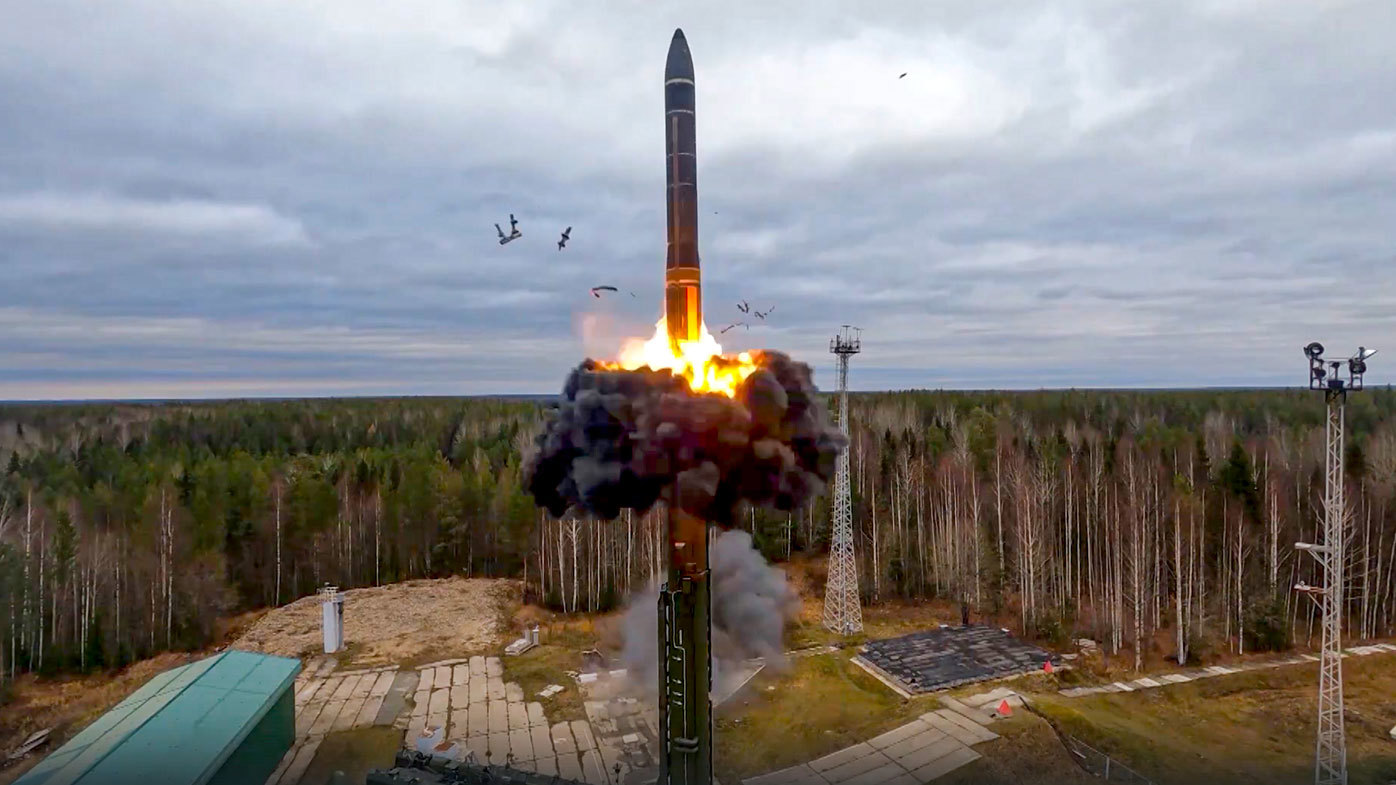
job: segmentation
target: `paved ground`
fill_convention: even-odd
[[[297,726],[295,743],[266,785],[297,785],[327,733],[374,725],[391,726],[406,730],[405,745],[412,748],[418,738],[443,728],[442,739],[455,745],[455,754],[462,759],[472,754],[481,763],[510,764],[517,768],[586,782],[592,785],[612,785],[589,722],[580,721],[549,723],[541,703],[527,700],[519,685],[503,681],[502,662],[498,658],[477,657],[449,660],[399,672],[396,667],[334,673],[334,660],[319,658],[308,661],[296,685]]]
[[[618,785],[653,783],[659,772],[659,730],[657,705],[633,697],[634,687],[626,679],[625,670],[587,674],[587,680],[581,685],[585,698],[584,706],[606,771]],[[746,662],[735,679],[725,681],[726,692],[715,692],[712,697],[714,707],[720,705],[743,686],[765,666],[760,660]]]
[[[1042,669],[1044,663],[1053,658],[1049,652],[1020,640],[1001,628],[973,625],[964,627],[943,627],[894,638],[869,642],[861,648],[857,661],[902,695],[909,696],[952,688],[964,684],[1011,676]]]
[[[396,666],[334,673],[335,660],[321,657],[306,661],[295,683],[296,736],[292,746],[266,785],[294,785],[300,781],[326,734],[355,728],[393,724],[396,716],[384,712],[385,702],[391,710],[392,698],[390,694],[401,677]]]
[[[1065,697],[1071,697],[1110,692],[1131,692],[1136,690],[1157,688],[1172,683],[1181,683],[1235,673],[1268,669],[1319,661],[1318,655],[1304,654],[1281,659],[1252,661],[1229,666],[1213,666],[1180,672],[1143,677],[1129,681],[1121,681],[1106,685],[1090,687],[1079,687],[1062,690],[1060,694]],[[1345,650],[1344,657],[1365,656],[1382,653],[1396,653],[1396,645],[1382,643],[1366,646],[1357,646]]]
[[[971,745],[999,738],[979,722],[954,711],[942,709],[922,715],[916,720],[865,742],[836,752],[808,763],[745,780],[745,785],[794,785],[808,783],[819,785],[907,785],[930,782],[980,757]]]

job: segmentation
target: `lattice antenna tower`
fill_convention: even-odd
[[[835,477],[831,548],[823,612],[823,625],[835,634],[850,635],[863,631],[858,584],[858,576],[853,537],[849,453],[851,446],[840,453]],[[851,436],[849,425],[847,383],[850,357],[861,351],[861,329],[843,324],[843,331],[830,341],[830,350],[837,358],[839,400],[838,423],[845,436]]]
[[[1342,630],[1346,520],[1344,492],[1344,450],[1345,402],[1348,392],[1362,390],[1367,359],[1376,352],[1360,346],[1357,353],[1344,361],[1324,361],[1322,344],[1315,342],[1305,347],[1304,352],[1310,363],[1309,389],[1324,392],[1327,409],[1324,522],[1323,540],[1320,544],[1296,543],[1296,548],[1312,555],[1320,564],[1324,579],[1323,587],[1315,587],[1299,582],[1295,590],[1308,594],[1318,604],[1322,621],[1322,638],[1318,698],[1318,720],[1314,781],[1316,785],[1347,785],[1346,750],[1343,713],[1342,654],[1341,640]]]

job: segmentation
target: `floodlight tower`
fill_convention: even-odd
[[[849,448],[845,448],[838,456],[834,488],[831,549],[823,612],[823,625],[831,631],[844,636],[863,631],[852,525]],[[839,399],[838,423],[846,437],[850,436],[848,413],[847,380],[850,357],[861,351],[861,329],[843,324],[843,332],[830,341],[830,352],[837,356]]]
[[[1315,771],[1315,785],[1347,785],[1347,777],[1343,705],[1341,629],[1342,625],[1345,551],[1344,449],[1345,401],[1348,392],[1362,390],[1367,360],[1376,352],[1360,346],[1357,353],[1345,361],[1325,361],[1322,357],[1325,348],[1317,341],[1303,348],[1310,364],[1309,389],[1324,392],[1327,408],[1324,522],[1323,542],[1319,544],[1296,543],[1296,549],[1310,553],[1320,563],[1324,577],[1323,587],[1313,587],[1301,582],[1294,588],[1309,595],[1319,606],[1322,622],[1322,645],[1320,665]],[[1341,376],[1345,364],[1348,378]]]

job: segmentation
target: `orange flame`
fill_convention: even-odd
[[[680,342],[677,354],[669,341],[665,319],[661,318],[652,337],[648,340],[630,339],[623,344],[618,362],[601,362],[602,367],[612,369],[635,370],[645,367],[655,370],[670,370],[674,375],[685,378],[694,392],[719,393],[733,397],[738,386],[759,367],[759,353],[745,352],[732,356],[721,355],[721,347],[704,325],[700,325],[700,336],[697,341]]]

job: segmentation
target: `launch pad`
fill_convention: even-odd
[[[863,646],[855,660],[908,696],[948,689],[965,684],[1039,671],[1048,660],[1055,666],[1061,662],[1047,651],[1020,640],[1002,628],[973,625],[960,627],[947,627],[871,642]]]

